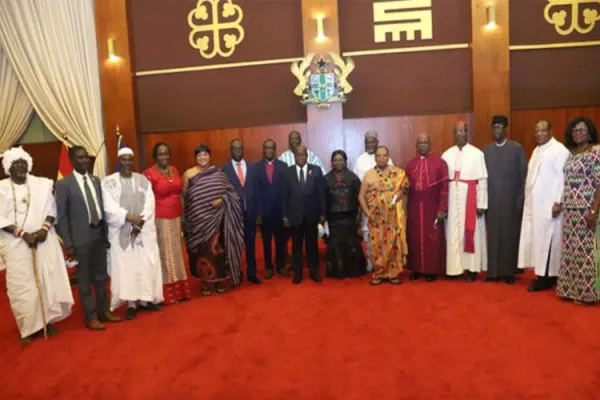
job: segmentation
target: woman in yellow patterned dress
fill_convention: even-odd
[[[387,147],[381,146],[376,150],[376,166],[365,174],[359,197],[361,207],[368,219],[368,228],[370,237],[371,253],[371,259],[374,269],[370,284],[379,285],[384,279],[393,284],[400,284],[399,276],[405,265],[408,252],[406,238],[406,197],[409,187],[409,181],[403,169],[388,165],[389,151]]]

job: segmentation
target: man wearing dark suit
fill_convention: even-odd
[[[271,279],[274,271],[272,259],[272,238],[275,238],[275,255],[277,272],[281,275],[287,276],[288,272],[285,268],[285,247],[286,243],[282,223],[282,204],[287,182],[285,173],[288,167],[284,162],[276,159],[276,144],[271,138],[263,142],[263,155],[264,159],[255,164],[254,169],[255,174],[254,189],[254,197],[257,208],[257,221],[261,228],[265,262],[265,279]]]
[[[231,161],[225,164],[222,168],[239,195],[241,206],[243,213],[245,251],[247,263],[247,269],[246,273],[248,281],[259,285],[261,282],[257,275],[255,248],[256,228],[256,208],[253,195],[254,175],[254,168],[244,160],[244,146],[242,140],[236,138],[230,144]]]
[[[291,227],[294,277],[293,283],[298,284],[302,281],[303,267],[303,242],[305,242],[307,256],[311,279],[318,283],[322,281],[318,271],[318,223],[324,223],[326,212],[325,181],[320,167],[307,163],[308,153],[306,147],[300,145],[295,148],[295,165],[290,167],[286,170],[287,184],[283,202],[283,218],[284,226]]]
[[[69,157],[74,169],[73,173],[56,182],[57,222],[57,231],[62,240],[68,256],[78,260],[77,271],[78,289],[84,312],[86,328],[93,330],[102,330],[106,328],[102,322],[118,322],[122,320],[108,311],[106,280],[107,276],[107,226],[104,218],[102,193],[99,178],[88,173],[89,159],[87,151],[82,146],[73,146],[69,152]],[[90,288],[93,284],[96,300]]]

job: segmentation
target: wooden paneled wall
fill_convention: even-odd
[[[582,113],[600,123],[600,107],[510,112],[508,21],[508,0],[495,0],[497,29],[489,32],[483,28],[487,21],[485,0],[472,0],[473,113],[465,115],[400,116],[396,117],[348,120],[341,119],[341,105],[334,105],[332,109],[325,111],[307,108],[307,124],[283,125],[234,129],[180,132],[137,135],[133,88],[132,66],[125,0],[105,0],[96,2],[97,29],[106,135],[110,167],[114,165],[116,154],[115,125],[119,125],[129,147],[138,148],[139,167],[144,168],[152,164],[151,153],[153,145],[160,141],[170,143],[173,149],[173,163],[181,170],[193,164],[193,148],[203,142],[211,147],[215,162],[220,163],[228,159],[228,144],[231,139],[240,138],[245,141],[247,159],[252,161],[260,157],[262,143],[267,137],[277,141],[279,153],[287,148],[287,135],[292,130],[300,130],[307,146],[318,154],[327,164],[331,151],[341,147],[345,149],[352,160],[363,150],[363,134],[368,128],[379,131],[381,143],[389,146],[396,164],[405,164],[413,154],[416,136],[426,131],[434,137],[434,150],[439,153],[452,144],[452,125],[460,118],[471,122],[472,140],[475,145],[483,146],[492,140],[490,132],[490,117],[494,114],[510,114],[511,137],[523,143],[530,153],[533,148],[531,130],[536,119],[546,117],[553,120],[557,137],[561,138],[566,119]],[[337,0],[302,0],[305,50],[332,51],[339,50],[339,33],[337,17]],[[327,41],[322,44],[315,44],[315,21],[310,18],[316,9],[327,13],[326,29]],[[120,61],[112,64],[107,61],[107,41],[114,38]]]
[[[535,123],[541,119],[547,119],[552,121],[554,137],[560,141],[564,141],[566,127],[570,120],[579,116],[583,116],[591,119],[600,129],[600,106],[595,106],[591,107],[556,108],[548,109],[524,110],[515,110],[511,112],[510,119],[510,134],[511,138],[523,144],[528,154],[531,154],[536,145],[533,133]]]

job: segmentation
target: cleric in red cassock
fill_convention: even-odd
[[[448,207],[448,168],[446,163],[441,157],[431,154],[431,138],[425,134],[419,136],[417,140],[417,150],[419,155],[413,158],[409,163],[406,170],[410,183],[410,188],[408,196],[407,217],[408,269],[412,271],[410,275],[410,280],[414,280],[423,276],[426,282],[435,281],[436,275],[445,271],[445,252],[444,221]]]

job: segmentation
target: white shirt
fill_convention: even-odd
[[[88,187],[89,187],[93,197],[93,200],[96,206],[97,214],[100,220],[102,220],[103,216],[101,209],[100,209],[96,191],[91,175],[88,173],[85,175],[87,179],[86,179]],[[84,175],[81,174],[74,170],[73,169],[73,174],[77,181],[79,187],[83,196],[87,211],[88,212],[89,222],[91,222],[91,216],[86,195],[84,184]]]
[[[244,180],[246,180],[247,170],[247,165],[245,160],[243,159],[238,162],[232,159],[231,161],[233,166],[234,171],[236,174],[237,176],[238,172],[238,163],[241,164],[242,173],[243,173]]]
[[[300,182],[300,172],[302,169],[304,176],[304,182],[308,181],[307,180],[307,176],[308,164],[306,164],[302,167],[296,165],[297,176],[298,178],[298,182]]]
[[[356,161],[355,167],[353,172],[357,175],[360,180],[363,181],[365,175],[369,170],[374,168],[376,165],[375,153],[371,154],[365,152],[359,156]],[[390,157],[387,165],[393,165],[392,159]]]

